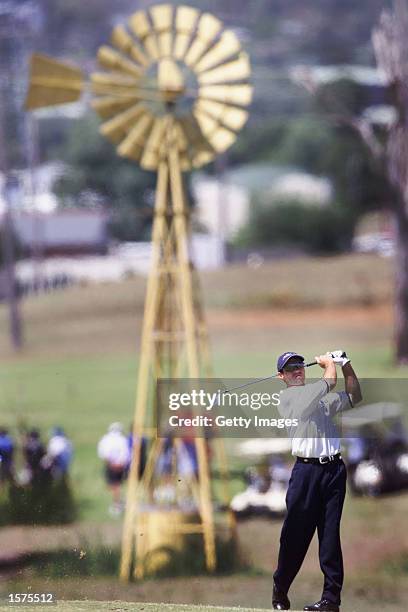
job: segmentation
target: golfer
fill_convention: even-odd
[[[289,433],[292,440],[292,454],[297,458],[292,473],[286,497],[287,513],[281,532],[278,566],[274,574],[272,603],[275,610],[290,610],[288,591],[302,564],[316,528],[318,532],[320,566],[324,576],[324,585],[321,600],[303,608],[307,611],[338,612],[344,572],[340,539],[340,523],[346,488],[346,469],[340,453],[340,439],[332,418],[337,412],[352,407],[362,399],[359,382],[349,360],[342,350],[314,358],[324,371],[323,378],[310,384],[305,384],[304,357],[294,352],[287,352],[280,356],[277,363],[278,375],[286,385],[286,389],[282,391],[279,409],[282,417],[299,421],[298,427],[292,428]],[[336,364],[341,366],[345,382],[345,391],[331,392],[337,381]]]

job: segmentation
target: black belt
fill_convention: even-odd
[[[334,461],[338,461],[343,459],[340,453],[336,453],[338,454],[328,456],[324,456],[317,458],[309,458],[297,457],[297,461],[303,463],[321,464],[322,465],[330,463]]]

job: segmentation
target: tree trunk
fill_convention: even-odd
[[[406,212],[406,202],[400,201],[395,208],[396,232],[396,250],[395,273],[395,355],[396,359],[399,364],[408,364],[408,216]],[[402,194],[398,197],[402,201]]]

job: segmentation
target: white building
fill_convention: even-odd
[[[295,168],[283,167],[265,163],[243,165],[225,173],[222,179],[202,173],[196,173],[193,178],[192,185],[193,192],[196,202],[195,214],[197,219],[211,234],[216,235],[227,241],[233,239],[235,235],[249,220],[251,198],[256,194],[267,195],[269,200],[278,202],[293,200],[303,202],[307,205],[327,206],[332,198],[332,187],[330,181],[323,177],[319,177],[300,171]]]

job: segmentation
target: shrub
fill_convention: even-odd
[[[19,486],[13,483],[9,484],[7,494],[3,494],[1,506],[2,524],[46,525],[51,524],[65,524],[73,522],[77,516],[77,509],[68,478],[53,479],[44,478],[25,486]]]
[[[355,224],[355,217],[344,207],[334,204],[326,206],[307,205],[294,201],[290,201],[267,205],[259,202],[254,203],[249,223],[238,235],[236,242],[239,246],[288,246],[292,245],[314,254],[331,254],[347,250],[350,246]]]

